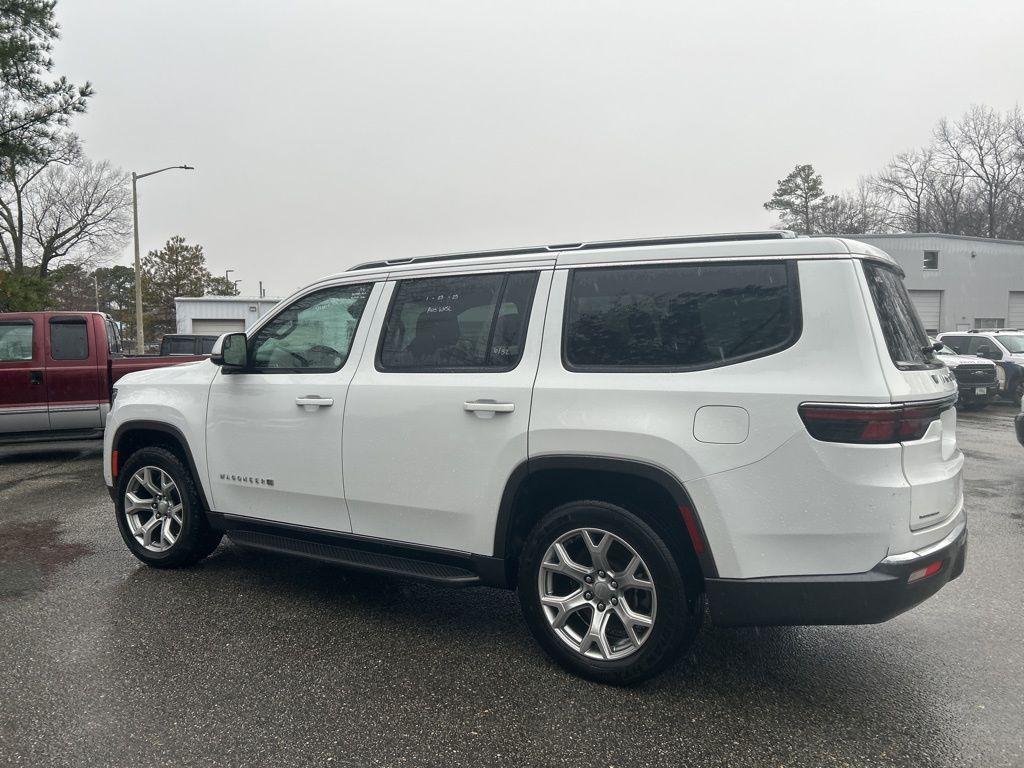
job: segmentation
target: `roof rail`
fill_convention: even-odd
[[[788,230],[756,231],[653,238],[586,242],[495,250],[466,252],[365,262],[352,267],[348,271],[383,268],[408,264],[417,264],[441,261],[481,258],[542,254],[568,250],[592,250],[664,245],[688,244],[795,238],[797,234]]]

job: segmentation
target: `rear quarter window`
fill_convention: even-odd
[[[942,362],[934,359],[926,350],[930,343],[926,333],[908,294],[900,274],[896,269],[878,263],[864,261],[862,263],[876,313],[890,356],[897,368],[907,370],[937,368],[942,367]]]
[[[563,343],[564,363],[569,370],[689,370],[717,367],[777,352],[792,344],[800,334],[799,289],[795,262],[751,262],[584,268],[574,270],[570,278]]]

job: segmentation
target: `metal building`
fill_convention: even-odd
[[[281,299],[264,297],[260,298],[236,296],[204,296],[200,297],[176,297],[175,303],[177,334],[207,334],[214,335],[247,330],[254,325],[256,321],[276,305]]]
[[[886,251],[901,265],[906,274],[905,283],[928,333],[986,328],[1024,328],[1024,241],[991,239],[956,235],[910,233],[882,235],[846,235],[851,239],[862,241]]]

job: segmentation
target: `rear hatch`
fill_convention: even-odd
[[[957,391],[956,379],[939,358],[928,351],[930,343],[903,283],[901,271],[896,266],[874,261],[862,260],[863,270],[876,317],[876,344],[892,402],[906,404],[907,408],[919,408],[930,414],[931,422],[921,438],[902,443],[903,472],[911,488],[911,505],[909,526],[912,531],[924,530],[950,520],[963,507],[962,476],[963,456],[957,447],[955,402]]]

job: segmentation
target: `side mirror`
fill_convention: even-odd
[[[246,333],[229,333],[221,336],[214,344],[210,357],[211,362],[228,370],[245,370],[248,366],[248,347]]]

